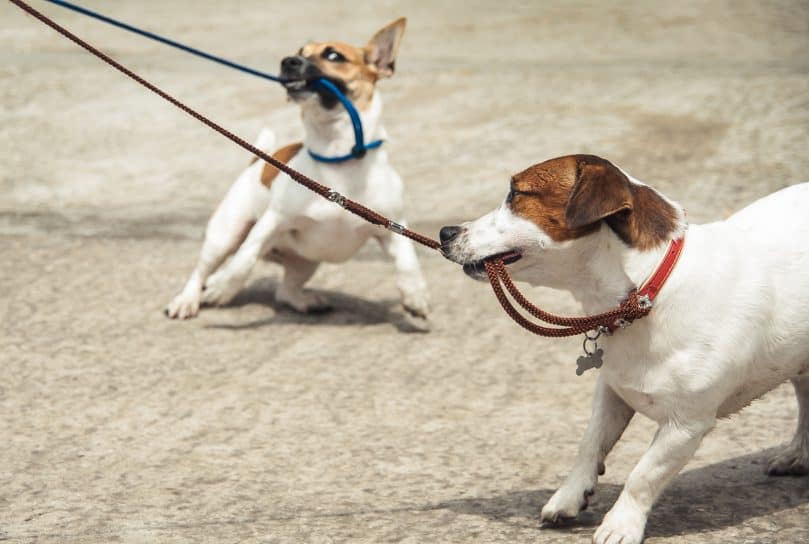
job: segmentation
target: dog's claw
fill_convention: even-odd
[[[802,476],[809,475],[809,451],[801,445],[791,445],[781,453],[769,460],[766,469],[766,473],[770,476]]]
[[[551,525],[573,519],[582,511],[586,509],[589,505],[589,498],[594,495],[594,487],[588,487],[583,490],[579,487],[579,491],[563,486],[553,495],[542,509],[540,518],[542,523]]]
[[[594,533],[593,544],[641,544],[644,536],[646,518],[642,511],[617,503],[604,518],[601,524]]]
[[[198,313],[200,304],[199,297],[180,294],[172,300],[172,301],[164,310],[164,315],[171,319],[180,319],[182,320],[195,317]]]
[[[429,313],[429,296],[425,289],[418,289],[408,290],[402,289],[402,305],[405,311],[412,316],[426,320]]]

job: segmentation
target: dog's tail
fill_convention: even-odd
[[[259,149],[269,154],[272,153],[276,144],[276,137],[274,132],[268,127],[261,128],[261,130],[257,138],[254,142],[253,145]],[[257,160],[257,157],[252,157],[251,164]]]

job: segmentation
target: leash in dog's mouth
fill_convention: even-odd
[[[477,261],[463,264],[463,271],[468,275],[474,277],[486,277],[486,263],[500,261],[504,265],[508,265],[518,262],[522,257],[522,253],[517,250],[511,250],[499,253],[498,253]]]
[[[341,102],[335,97],[331,88],[326,86],[330,83],[338,89],[341,93],[347,97],[349,90],[343,81],[321,75],[316,75],[311,77],[293,78],[284,78],[280,82],[288,92],[295,93],[306,92],[317,93],[328,102],[327,106],[330,108]],[[322,83],[325,79],[326,84]]]

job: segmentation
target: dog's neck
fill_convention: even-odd
[[[604,223],[598,231],[570,248],[570,265],[565,267],[568,272],[564,287],[579,301],[587,314],[599,313],[613,308],[623,300],[630,290],[640,287],[654,272],[662,261],[671,240],[681,237],[685,233],[686,225],[682,208],[673,203],[681,219],[677,228],[670,233],[669,237],[653,248],[642,251],[628,246]],[[569,270],[576,270],[576,274],[569,274]]]
[[[305,134],[303,143],[306,148],[315,153],[328,157],[347,155],[355,145],[355,137],[350,117],[343,107],[339,104],[328,110],[323,108],[317,99],[306,102],[302,106],[302,116]],[[385,138],[386,134],[381,122],[382,100],[379,92],[375,90],[372,99],[366,108],[358,112],[363,126],[365,143]]]

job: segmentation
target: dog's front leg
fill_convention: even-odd
[[[253,224],[253,220],[241,202],[229,195],[216,210],[207,225],[205,237],[196,266],[181,293],[176,296],[166,308],[165,312],[168,317],[184,319],[193,317],[197,315],[202,295],[202,289],[210,275],[232,254],[236,251],[240,244],[247,236]]]
[[[397,272],[397,284],[400,292],[402,304],[405,310],[412,315],[421,318],[426,318],[429,311],[429,297],[425,281],[423,277],[413,243],[409,238],[386,232],[376,237],[385,252],[393,258]]]
[[[631,473],[617,501],[606,515],[602,523],[596,531],[593,540],[594,544],[609,544],[613,543],[638,544],[642,542],[649,511],[664,488],[694,454],[702,439],[715,426],[715,417],[685,421],[681,417],[679,421],[670,420],[660,426],[651,445]]]
[[[593,399],[592,414],[578,453],[573,469],[563,484],[542,509],[541,518],[543,522],[552,523],[577,516],[579,512],[587,507],[589,498],[594,492],[598,476],[604,473],[604,460],[627,426],[635,411],[622,400],[599,376]]]
[[[207,304],[224,305],[231,301],[243,286],[256,262],[265,252],[272,236],[280,222],[281,217],[276,211],[267,210],[253,227],[245,240],[233,257],[207,280],[202,296],[202,301]]]

